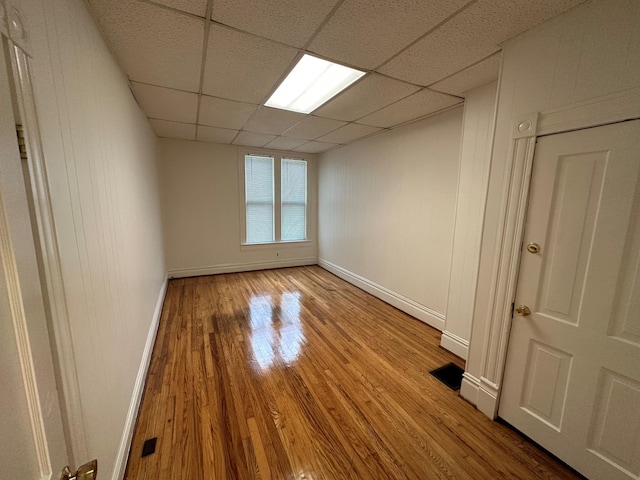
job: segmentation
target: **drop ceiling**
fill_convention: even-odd
[[[91,9],[107,41],[129,79],[136,98],[159,137],[174,138],[315,153],[326,151],[416,120],[462,103],[466,92],[498,78],[501,43],[573,7],[585,0],[148,0],[89,0]],[[359,81],[309,115],[264,107],[264,103],[305,52],[367,72]]]

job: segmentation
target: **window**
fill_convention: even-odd
[[[246,154],[244,158],[244,177],[245,229],[243,243],[250,244],[260,244],[281,242],[307,241],[307,160],[282,157],[275,158],[268,155]]]
[[[274,190],[273,165],[274,159],[270,157],[253,155],[246,155],[245,160],[245,203],[246,225],[246,243],[265,243],[274,241]]]
[[[284,158],[281,161],[281,241],[293,241],[306,239],[306,219],[307,197],[307,162],[303,160],[290,159]]]

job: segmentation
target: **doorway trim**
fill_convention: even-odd
[[[487,324],[485,328],[486,334],[482,342],[482,359],[479,379],[465,372],[461,394],[469,400],[474,400],[478,409],[492,419],[496,418],[500,397],[512,316],[512,306],[515,295],[520,261],[522,238],[524,228],[535,146],[538,136],[548,135],[598,126],[640,118],[640,88],[634,88],[545,112],[535,112],[513,120],[508,164],[502,198],[507,198],[501,208],[497,239],[493,256],[493,269],[488,280],[491,284],[490,299],[486,314]]]
[[[55,340],[55,348],[54,355],[58,362],[63,397],[60,400],[65,426],[69,431],[68,446],[70,463],[74,465],[77,459],[89,458],[75,359],[58,245],[41,136],[39,125],[30,63],[33,52],[30,37],[28,21],[18,8],[19,4],[16,0],[0,0],[0,35],[6,37],[11,64],[11,73],[16,96],[16,102],[24,132],[25,144],[37,231],[33,234],[42,261],[43,289],[45,296],[45,305]]]

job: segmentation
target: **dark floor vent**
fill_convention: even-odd
[[[428,372],[442,382],[450,388],[455,391],[459,390],[461,386],[462,378],[464,371],[463,369],[453,363],[448,364]]]
[[[150,455],[154,453],[156,448],[157,437],[156,437],[149,439],[145,440],[144,444],[143,445],[141,458]]]

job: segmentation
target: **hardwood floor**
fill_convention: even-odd
[[[572,479],[578,476],[508,427],[490,420],[427,372],[451,361],[463,366],[462,361],[439,346],[440,333],[317,267],[296,268],[171,280],[168,289],[125,478],[130,479],[460,479]],[[143,441],[157,436],[156,452],[141,459]]]

